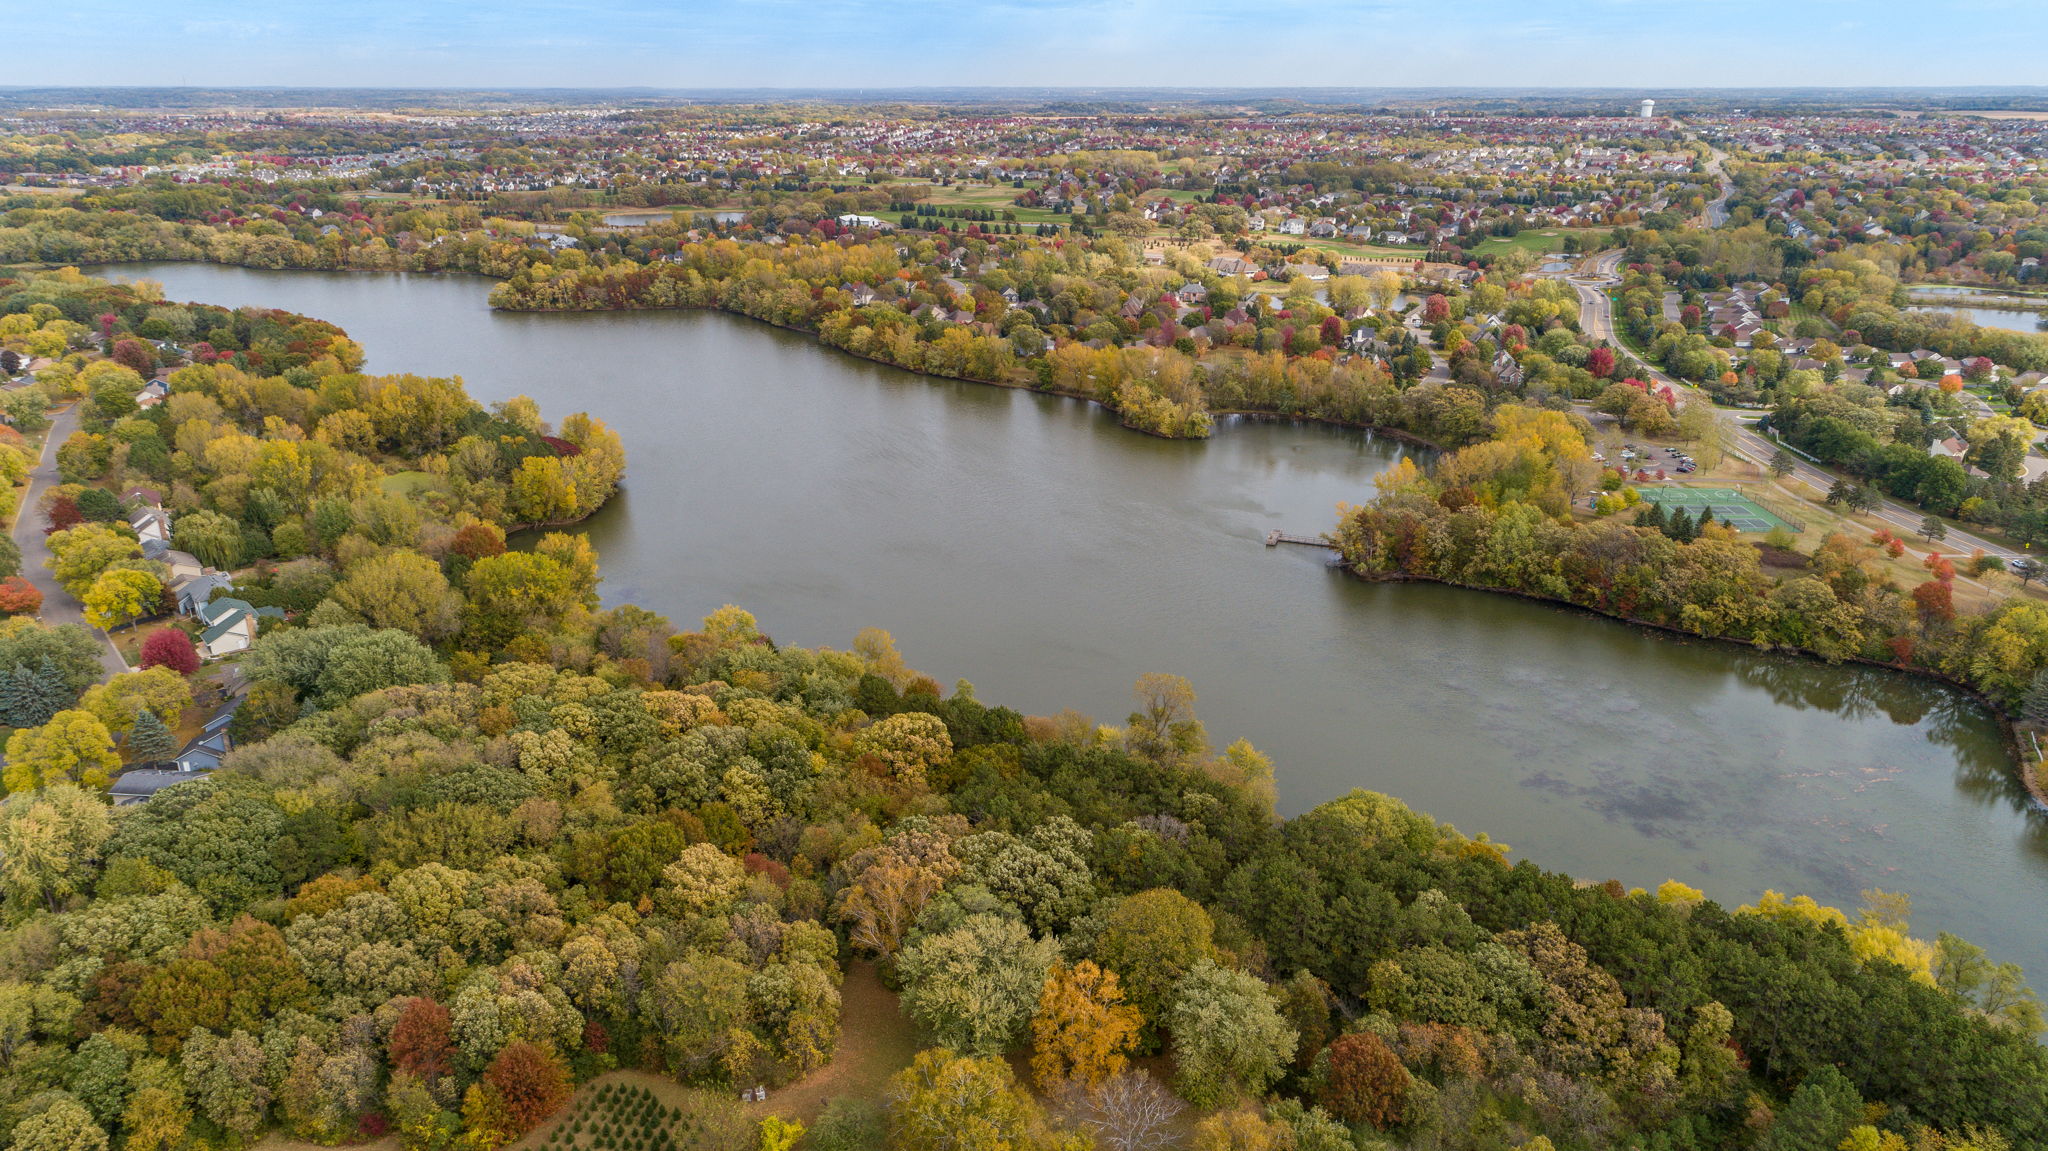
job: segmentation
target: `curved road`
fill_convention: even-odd
[[[22,495],[13,537],[21,553],[21,575],[44,595],[39,619],[48,624],[78,623],[85,626],[80,603],[56,581],[49,567],[50,553],[44,533],[45,518],[35,505],[42,491],[61,482],[55,458],[55,448],[77,429],[80,414],[78,402],[55,415],[45,438],[41,454],[28,479],[28,486]],[[101,662],[108,676],[124,673],[130,669],[109,638],[99,632],[102,639]]]
[[[1618,337],[1606,289],[1616,283],[1623,251],[1613,250],[1593,256],[1582,274],[1568,278],[1580,297],[1580,326],[1587,335],[1606,341],[1619,355],[1634,363],[1638,371],[1648,379],[1668,385],[1709,404],[1713,402],[1704,392],[1659,370],[1636,356]],[[1733,453],[1766,468],[1780,446],[1763,437],[1731,411],[1716,409],[1728,434],[1727,447]],[[1899,535],[1917,534],[1926,512],[1879,496],[1878,504],[1868,513],[1896,530]],[[1951,526],[1943,543],[1946,554],[1980,551],[2007,561],[2023,558],[2022,554]],[[1791,476],[1820,491],[1827,491],[1841,477],[1796,456]]]

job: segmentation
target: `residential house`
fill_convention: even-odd
[[[245,601],[231,597],[224,597],[213,601],[198,604],[194,613],[205,627],[201,637],[200,650],[207,659],[218,658],[246,650],[252,645],[258,633],[259,623],[256,610]]]
[[[138,510],[132,514],[130,522],[139,540],[146,543],[152,539],[169,543],[172,534],[170,512],[160,507],[147,507]]]

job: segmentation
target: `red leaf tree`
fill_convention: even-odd
[[[140,668],[167,667],[188,678],[199,669],[200,662],[198,654],[189,636],[182,630],[175,628],[165,628],[151,634],[142,646],[140,653]]]
[[[1368,1032],[1343,1035],[1327,1047],[1328,1073],[1319,1102],[1332,1114],[1350,1123],[1366,1122],[1381,1130],[1401,1121],[1411,1080],[1406,1068],[1381,1038]]]
[[[395,1069],[409,1072],[431,1082],[452,1071],[454,1050],[450,1029],[450,1014],[447,1008],[427,997],[415,997],[409,1001],[393,1029],[389,1042],[389,1053]]]
[[[39,611],[43,601],[42,593],[23,577],[16,575],[0,581],[0,611],[8,615],[32,615]]]
[[[516,1041],[501,1050],[484,1073],[484,1082],[497,1093],[512,1124],[514,1135],[524,1135],[566,1105],[574,1091],[567,1069],[553,1052],[529,1042]]]

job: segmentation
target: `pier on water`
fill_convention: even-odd
[[[1268,533],[1265,540],[1266,547],[1276,547],[1283,544],[1303,546],[1332,550],[1336,550],[1336,545],[1327,539],[1320,537],[1311,537],[1289,534],[1277,529]]]

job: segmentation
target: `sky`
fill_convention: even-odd
[[[873,0],[345,0],[0,0],[0,39],[8,42],[0,85],[451,87],[878,87],[973,86],[1662,87],[2020,85],[2048,83],[2038,47],[2048,35],[2048,0],[1109,0],[946,0],[942,4]]]

